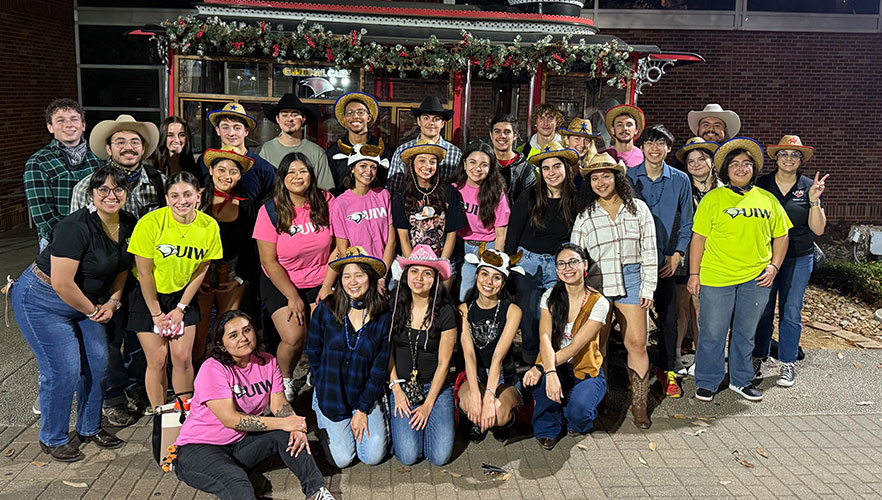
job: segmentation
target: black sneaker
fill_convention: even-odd
[[[781,365],[779,378],[777,379],[776,384],[783,387],[790,387],[794,385],[795,381],[795,364],[791,362],[789,363],[786,362]]]
[[[729,389],[738,394],[744,398],[750,401],[760,401],[764,398],[762,392],[755,388],[751,385],[740,387],[730,384]]]
[[[754,374],[753,379],[754,381],[758,381],[762,379],[762,366],[765,360],[762,358],[752,357],[753,370]]]
[[[695,398],[698,400],[708,402],[712,401],[715,395],[715,392],[708,389],[702,388],[699,387],[696,392]]]
[[[114,427],[125,427],[134,424],[138,418],[129,411],[127,403],[122,403],[112,407],[102,408],[102,413],[108,424]]]
[[[483,441],[486,437],[487,432],[481,432],[480,427],[475,425],[471,425],[469,429],[468,438],[470,442],[475,443],[479,443]]]

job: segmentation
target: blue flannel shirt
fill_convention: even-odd
[[[694,208],[691,189],[691,182],[686,174],[664,163],[662,174],[654,181],[647,176],[645,162],[627,170],[627,175],[632,182],[638,195],[646,202],[655,220],[659,267],[665,264],[665,256],[669,256],[678,251],[687,254],[692,234]]]
[[[322,413],[336,423],[352,417],[354,410],[360,410],[367,414],[384,396],[390,352],[389,335],[391,314],[386,312],[376,318],[371,318],[362,331],[355,351],[348,348],[356,343],[357,332],[349,324],[349,347],[343,324],[338,323],[326,301],[322,301],[313,314],[307,335],[306,352],[313,378],[318,403]]]

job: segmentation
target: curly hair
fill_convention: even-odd
[[[631,181],[624,174],[617,171],[613,171],[614,175],[614,181],[616,192],[622,200],[625,207],[631,214],[637,214],[637,209],[633,200],[637,197]],[[583,189],[585,201],[585,207],[583,213],[591,214],[597,205],[596,201],[599,197],[595,191],[590,186],[590,174],[587,180],[589,184],[588,188]]]
[[[317,179],[314,168],[307,156],[300,152],[292,152],[283,157],[277,169],[277,176],[274,191],[274,196],[277,208],[278,218],[276,229],[279,234],[287,233],[292,225],[294,214],[294,207],[284,180],[289,172],[290,165],[298,161],[305,165],[309,174],[310,182],[305,194],[310,211],[310,222],[317,228],[329,227],[330,223],[329,214],[329,207],[323,190],[319,189],[316,183]]]
[[[557,108],[550,104],[544,103],[535,108],[531,117],[531,125],[533,130],[536,130],[538,120],[541,115],[549,115],[556,120],[556,128],[560,127],[564,121],[564,116]]]
[[[212,337],[216,340],[210,347],[208,356],[216,360],[226,366],[234,366],[235,362],[227,350],[223,348],[223,341],[224,329],[227,323],[237,318],[244,318],[253,329],[253,322],[250,316],[242,310],[231,310],[222,314],[217,320],[214,328],[212,332]],[[253,352],[261,360],[261,364],[265,364],[267,359],[262,350],[263,346],[263,340],[262,335],[259,330],[254,329],[255,335],[255,348]]]
[[[505,180],[502,175],[492,146],[484,141],[477,141],[470,144],[463,155],[454,182],[454,187],[460,189],[466,184],[468,177],[466,170],[466,162],[473,153],[482,153],[489,157],[489,170],[487,175],[481,183],[478,194],[479,218],[484,227],[494,227],[496,220],[496,209],[506,188]]]

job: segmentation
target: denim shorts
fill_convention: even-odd
[[[622,268],[623,278],[626,295],[615,297],[609,297],[610,301],[618,304],[629,305],[641,305],[640,291],[642,283],[641,274],[641,264],[625,264]]]

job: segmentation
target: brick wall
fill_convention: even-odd
[[[763,145],[777,143],[783,134],[798,134],[805,144],[816,147],[816,156],[807,164],[806,173],[813,174],[817,170],[830,174],[826,196],[828,217],[835,222],[881,223],[882,217],[882,145],[882,88],[879,80],[882,63],[882,34],[788,33],[726,31],[604,30],[603,34],[614,34],[631,44],[655,44],[665,50],[697,52],[708,62],[673,69],[654,87],[644,88],[645,92],[637,101],[646,114],[648,124],[662,123],[673,132],[679,146],[691,136],[686,120],[687,111],[702,109],[708,102],[716,102],[739,113],[742,121],[741,134],[756,139]]]
[[[77,98],[74,40],[73,0],[48,0],[37,2],[30,0],[5,0],[0,13],[0,67],[6,68],[6,74],[0,80],[0,131],[1,138],[0,155],[0,231],[27,225],[27,217],[22,180],[24,165],[30,155],[48,142],[51,137],[47,131],[43,114],[46,105],[55,97]]]

